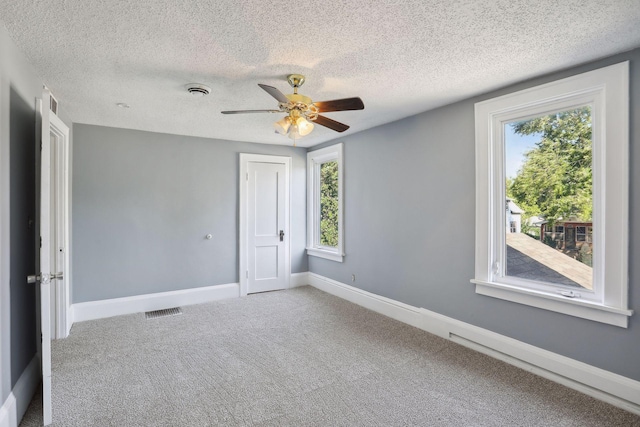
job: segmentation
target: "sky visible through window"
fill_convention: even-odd
[[[524,161],[524,154],[535,147],[535,143],[540,141],[542,137],[542,133],[538,133],[529,135],[520,135],[515,133],[513,127],[510,123],[504,126],[505,132],[505,169],[506,177],[511,179],[515,178]]]

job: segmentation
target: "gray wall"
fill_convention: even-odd
[[[10,151],[11,155],[10,176],[11,187],[10,194],[10,249],[11,253],[10,274],[11,334],[11,385],[12,388],[37,351],[36,344],[36,300],[35,285],[26,284],[26,276],[35,273],[36,239],[36,181],[35,124],[36,116],[33,107],[11,88],[10,95]]]
[[[292,156],[291,224],[292,272],[306,272],[308,268],[305,252],[306,226],[306,149],[290,147],[216,140],[76,124],[74,128],[73,219],[73,280],[72,299],[74,303],[238,282],[238,196],[239,152]],[[205,240],[204,235],[213,233],[213,240]]]
[[[25,283],[24,271],[33,268],[34,254],[33,232],[27,229],[27,216],[35,214],[34,205],[33,179],[35,168],[33,161],[35,122],[35,98],[41,95],[42,83],[37,77],[33,69],[11,41],[4,27],[0,22],[0,254],[0,406],[4,403],[12,388],[35,353],[35,300],[33,291]]]
[[[461,320],[636,380],[640,379],[640,254],[640,49],[631,52],[520,84],[333,141],[345,143],[345,263],[338,263],[309,256],[310,271],[368,291]],[[475,167],[474,106],[475,102],[618,62],[631,60],[631,117],[630,144],[631,166],[630,189],[630,307],[636,311],[627,329],[620,328],[475,294],[474,287],[469,281],[474,276],[475,202]],[[351,283],[351,274],[356,274],[356,283]]]

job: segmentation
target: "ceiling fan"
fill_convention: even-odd
[[[258,84],[259,86],[277,100],[279,109],[259,110],[222,111],[221,114],[268,113],[286,113],[285,118],[273,123],[277,133],[288,136],[294,140],[302,136],[308,135],[313,129],[313,122],[338,132],[345,132],[349,126],[321,115],[318,113],[364,109],[364,104],[359,97],[348,98],[326,101],[314,102],[307,96],[298,94],[298,89],[305,81],[305,76],[300,74],[292,74],[287,77],[288,83],[293,87],[294,93],[286,95],[276,88],[263,84]]]

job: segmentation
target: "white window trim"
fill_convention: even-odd
[[[339,143],[331,146],[307,153],[307,171],[308,175],[307,184],[307,254],[339,262],[343,262],[344,253],[343,212],[343,144]],[[338,244],[336,248],[323,246],[317,243],[319,240],[320,220],[319,214],[320,210],[320,184],[319,180],[320,174],[320,165],[329,161],[335,161],[338,163]]]
[[[632,311],[628,309],[628,257],[629,105],[629,63],[625,62],[478,103],[475,107],[476,135],[476,246],[475,277],[471,282],[476,284],[476,293],[626,328]],[[535,282],[504,276],[504,220],[503,216],[504,194],[504,124],[555,111],[575,107],[589,104],[592,108],[594,127],[594,219],[594,265],[594,292],[580,292],[580,296],[566,292],[535,286]]]

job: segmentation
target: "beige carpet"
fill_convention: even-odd
[[[143,313],[75,324],[68,339],[53,342],[53,426],[546,426],[640,426],[639,417],[524,371],[308,287],[304,287],[182,308],[185,314],[146,321]],[[35,398],[21,426],[38,425],[41,415]]]

